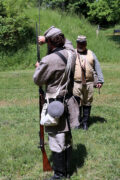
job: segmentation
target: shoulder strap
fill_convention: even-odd
[[[84,69],[81,62],[81,58],[80,54],[77,54],[77,56],[79,60],[80,65],[82,73],[81,76],[82,74],[82,84],[86,84],[86,78],[85,67]],[[86,65],[86,60],[85,63]]]
[[[66,67],[65,72],[68,71],[68,80],[70,78],[71,68],[71,62],[70,59],[71,61],[70,57],[71,59],[71,56],[68,50],[68,61],[67,60],[65,57],[66,56],[63,56],[60,52],[56,51],[58,52],[54,52],[60,57],[61,57],[61,58],[68,67]],[[68,117],[68,106],[67,109],[67,121],[69,132],[72,139],[72,136],[70,124]],[[67,79],[66,88],[67,90],[68,81]],[[65,94],[63,102],[65,102],[65,96],[66,96]],[[70,61],[70,63],[68,63],[69,61]]]
[[[57,54],[60,58],[61,56],[61,58],[65,64],[67,64],[67,60],[64,55],[63,55],[59,52],[58,51],[54,53]]]
[[[68,50],[68,60],[59,52],[58,51],[54,53],[57,54],[60,58],[61,56],[61,58],[64,62],[66,64],[65,71],[63,74],[62,78],[58,86],[57,90],[57,94],[56,97],[58,95],[60,91],[60,87],[62,82],[65,76],[66,78],[67,76],[67,81],[65,87],[66,85],[66,89],[67,89],[68,83],[70,77],[71,71],[71,54]],[[64,101],[65,99],[65,97],[66,93],[64,96]]]

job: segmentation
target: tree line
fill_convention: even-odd
[[[79,15],[83,15],[91,22],[95,24],[104,25],[112,25],[120,23],[120,0],[78,0],[80,1],[76,0],[42,0],[42,3],[47,4],[48,7],[55,8],[64,8],[65,11],[77,13]]]
[[[4,50],[5,49],[10,49],[17,50],[17,48],[19,48],[27,42],[28,42],[29,37],[34,37],[34,30],[32,26],[32,21],[29,17],[25,12],[27,8],[36,7],[37,7],[38,3],[38,0],[0,0],[0,49]],[[120,0],[68,0],[40,0],[41,7],[50,8],[54,9],[59,8],[68,13],[76,13],[76,14],[85,16],[89,21],[95,24],[98,24],[102,26],[106,24],[107,25],[112,25],[120,23]]]
[[[24,13],[26,8],[28,8],[29,4],[31,7],[30,1],[28,0],[4,0],[0,0],[0,49],[5,50],[7,49],[8,51],[10,48],[10,51],[15,50],[17,50],[18,46],[19,48],[24,44],[25,44],[30,36],[32,37],[34,32],[33,33],[33,28],[30,26],[31,22],[30,23],[30,18]]]

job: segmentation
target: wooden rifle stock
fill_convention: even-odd
[[[41,124],[40,126],[40,147],[42,152],[43,162],[43,171],[52,171],[52,168],[51,167],[48,159],[47,156],[44,146],[44,140],[43,142],[44,135],[43,137],[44,133],[44,128]]]
[[[47,156],[44,146],[44,126],[40,124],[40,130],[39,134],[40,140],[40,147],[42,152],[43,162],[43,171],[52,171],[52,169],[48,159]],[[44,93],[41,87],[39,87],[39,105],[40,113],[40,117],[41,119],[41,114],[44,102]]]

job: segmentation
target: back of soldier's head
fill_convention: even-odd
[[[54,37],[51,37],[48,39],[51,44],[56,47],[63,47],[65,43],[65,39],[64,34],[60,34]]]
[[[63,47],[65,43],[65,39],[64,35],[61,31],[61,30],[53,26],[49,28],[44,34],[45,38],[46,38],[46,42],[50,42],[53,46],[58,47]]]

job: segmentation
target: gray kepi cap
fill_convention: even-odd
[[[85,42],[87,41],[87,40],[86,36],[82,35],[79,35],[77,38],[76,42],[79,42],[77,43],[82,42],[80,43]]]
[[[64,104],[59,101],[57,101],[57,100],[52,102],[48,105],[48,109],[46,110],[48,110],[48,114],[53,117],[56,118],[58,118],[62,116],[64,112]]]
[[[62,33],[61,30],[53,26],[51,26],[44,34],[45,38],[54,37]]]

